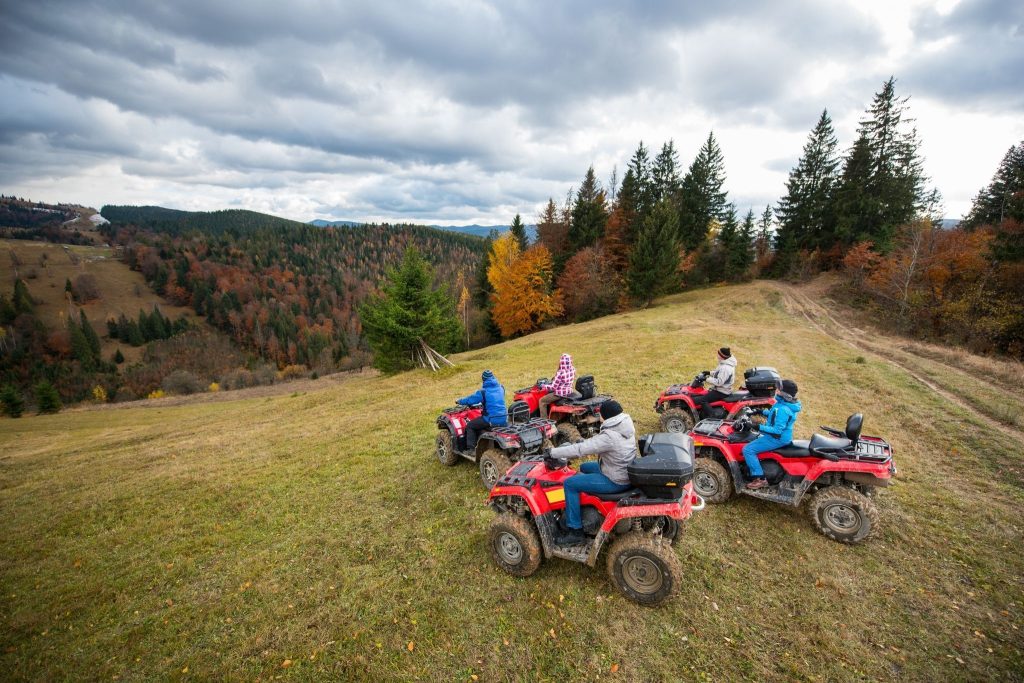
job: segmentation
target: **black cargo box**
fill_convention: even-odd
[[[770,367],[756,367],[744,371],[745,386],[748,391],[753,395],[761,397],[769,397],[773,395],[778,387],[781,383],[781,377],[775,369]]]
[[[575,385],[575,390],[580,393],[582,399],[589,399],[594,397],[596,393],[596,384],[593,375],[583,375],[578,378]]]
[[[681,497],[684,485],[691,480],[693,472],[693,441],[686,433],[656,433],[643,436],[640,440],[640,457],[636,459],[626,468],[631,485],[640,488],[646,497],[664,499],[677,499]]]

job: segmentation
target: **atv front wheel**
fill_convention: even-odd
[[[453,466],[458,463],[459,456],[454,449],[451,432],[445,429],[439,431],[435,444],[435,454],[442,464],[448,466]]]
[[[532,523],[528,520],[510,513],[501,513],[493,520],[489,532],[489,545],[493,559],[503,570],[515,576],[526,577],[534,573],[540,565],[542,560],[540,540]]]
[[[557,425],[558,434],[556,435],[557,445],[560,446],[565,444],[578,443],[584,441],[577,427],[567,422],[562,422]]]
[[[513,465],[510,460],[502,451],[492,448],[485,451],[481,456],[479,462],[479,466],[481,481],[487,490],[492,489],[497,482],[507,471]]]
[[[696,457],[694,464],[694,471],[692,479],[694,492],[701,496],[707,503],[721,503],[726,501],[733,495],[733,483],[729,473],[719,462],[707,457]]]
[[[687,410],[680,408],[671,408],[662,413],[660,419],[663,430],[670,433],[683,433],[687,432],[694,427],[694,419],[691,413]]]
[[[869,498],[858,491],[844,486],[829,486],[814,493],[809,505],[809,514],[816,529],[825,536],[842,543],[855,544],[865,541],[877,532],[880,524],[880,515],[873,502]]]
[[[608,554],[607,569],[610,580],[628,599],[645,606],[658,606],[669,600],[679,591],[683,578],[681,565],[669,542],[638,532],[630,532],[613,542]]]

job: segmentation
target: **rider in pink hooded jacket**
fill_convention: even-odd
[[[558,370],[550,385],[552,392],[540,398],[539,407],[541,417],[547,418],[549,405],[559,399],[570,396],[573,392],[576,373],[570,354],[562,353]]]

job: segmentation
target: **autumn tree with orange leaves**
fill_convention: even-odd
[[[544,245],[536,245],[522,252],[515,237],[508,233],[494,241],[490,255],[490,265],[487,272],[488,280],[493,288],[492,301],[492,317],[502,336],[508,338],[532,332],[538,329],[543,322],[561,314],[562,307],[556,296],[551,291],[553,268],[551,254]]]

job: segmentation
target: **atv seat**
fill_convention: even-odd
[[[577,391],[572,391],[569,396],[559,398],[555,403],[562,404],[567,401],[577,401],[582,399],[583,397],[581,393]]]
[[[589,495],[605,501],[617,501],[635,496],[643,494],[640,488],[632,488],[618,493],[593,493],[587,492],[587,495]]]
[[[784,457],[810,457],[811,453],[809,448],[810,442],[806,440],[797,440],[783,447],[774,449],[773,452]]]
[[[722,402],[736,402],[749,399],[750,397],[750,393],[746,391],[742,391],[740,392],[734,393],[727,396],[712,403],[712,404],[716,404]]]
[[[809,443],[809,447],[812,452],[820,450],[827,450],[829,451],[846,449],[852,445],[852,440],[845,438],[836,438],[828,437],[815,433]]]

